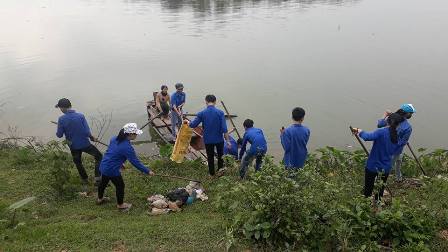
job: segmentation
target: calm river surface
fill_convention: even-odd
[[[60,97],[69,97],[75,108],[89,117],[112,112],[113,120],[106,137],[116,133],[124,123],[132,121],[142,124],[146,121],[145,103],[161,84],[169,84],[172,92],[174,83],[183,81],[188,97],[185,111],[194,112],[202,108],[204,95],[211,93],[225,101],[231,112],[239,115],[237,122],[239,126],[245,118],[252,118],[257,126],[262,128],[267,136],[272,154],[279,155],[281,151],[278,135],[279,127],[290,124],[290,110],[296,106],[303,106],[307,112],[305,124],[313,130],[309,147],[314,148],[330,145],[344,148],[348,145],[357,146],[347,129],[349,124],[366,129],[374,129],[377,118],[388,108],[394,110],[402,103],[409,102],[415,105],[417,113],[412,120],[414,131],[412,142],[415,146],[432,148],[447,147],[448,105],[448,2],[444,0],[299,0],[292,1],[264,0],[205,1],[82,0],[2,0],[0,4],[0,131],[6,131],[9,125],[18,126],[22,135],[35,135],[47,139],[54,137],[55,126],[48,122],[57,119],[60,113],[53,106]]]

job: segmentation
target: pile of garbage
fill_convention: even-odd
[[[178,188],[168,193],[166,196],[158,194],[157,195],[153,195],[147,198],[150,208],[149,215],[157,215],[166,214],[170,212],[178,212],[182,210],[182,206],[191,204],[198,199],[202,201],[208,200],[208,196],[205,194],[204,189],[199,182],[191,181],[186,187],[182,188]]]

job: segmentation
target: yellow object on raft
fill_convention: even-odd
[[[193,129],[188,126],[190,125],[183,123],[177,135],[176,141],[173,150],[172,154],[170,158],[173,161],[177,163],[182,163],[188,150],[193,133]]]

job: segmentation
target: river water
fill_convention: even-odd
[[[232,113],[238,114],[237,124],[241,125],[244,118],[252,118],[257,126],[263,129],[268,139],[271,153],[279,157],[281,150],[278,135],[279,128],[290,124],[290,110],[296,106],[303,106],[307,112],[305,123],[312,131],[310,145],[312,149],[328,145],[345,148],[349,145],[357,146],[347,129],[349,124],[366,129],[374,129],[376,120],[388,108],[395,111],[401,103],[408,102],[415,104],[417,112],[412,120],[414,131],[412,142],[415,146],[435,148],[446,146],[448,75],[448,2],[444,0],[302,0],[289,1],[269,0],[208,1],[82,0],[2,0],[0,4],[0,131],[7,131],[8,125],[17,126],[21,135],[35,135],[49,140],[54,137],[55,126],[48,122],[56,119],[61,113],[53,106],[61,96],[71,98],[74,107],[90,118],[112,113],[112,121],[105,138],[116,133],[123,124],[131,121],[143,124],[146,120],[145,103],[162,84],[168,84],[172,91],[176,82],[184,83],[188,98],[185,110],[192,113],[202,109],[204,96],[210,92],[225,101]],[[146,133],[140,140],[149,138]]]

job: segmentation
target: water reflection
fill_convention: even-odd
[[[312,7],[315,5],[325,5],[344,6],[353,4],[362,0],[209,0],[193,1],[171,0],[161,0],[160,2],[162,9],[168,10],[175,13],[182,12],[189,10],[197,14],[200,13],[197,17],[202,17],[223,14],[240,12],[247,8],[258,8],[264,6],[267,8],[302,8],[304,9]],[[135,3],[150,2],[156,2],[153,0],[125,0],[125,2]]]

